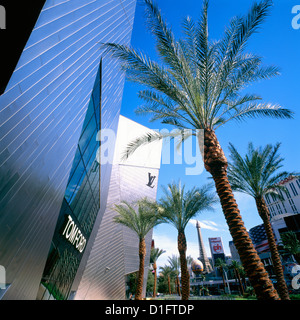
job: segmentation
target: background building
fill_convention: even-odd
[[[300,239],[300,179],[292,176],[280,182],[280,184],[286,188],[286,192],[280,191],[282,199],[275,197],[270,194],[266,194],[264,197],[270,213],[270,220],[277,245],[281,245],[281,234],[290,231],[294,231],[299,241]],[[263,224],[250,228],[249,233],[251,238],[258,253],[268,272],[272,275],[274,274],[273,266],[267,238]],[[292,255],[285,254],[281,256],[286,278],[286,280],[290,278],[290,265],[295,262],[295,261]]]
[[[216,260],[220,258],[221,259],[225,261],[225,256],[222,241],[221,237],[216,237],[212,238],[208,238],[211,252],[211,254],[213,261],[213,265],[214,265]]]
[[[197,219],[196,226],[198,236],[199,252],[199,257],[198,259],[202,262],[203,266],[203,270],[207,273],[208,273],[212,272],[212,268],[208,258],[206,252],[203,242],[202,236],[201,233],[201,229],[199,221]]]
[[[0,236],[0,263],[6,270],[7,289],[2,299],[36,299],[41,283],[48,286],[47,291],[54,289],[52,279],[57,280],[59,286],[55,288],[56,298],[66,299],[71,293],[70,289],[75,276],[80,278],[78,263],[82,267],[86,261],[105,211],[112,164],[95,162],[95,151],[99,146],[97,139],[97,129],[110,129],[116,133],[121,105],[124,80],[124,75],[120,70],[118,62],[104,55],[100,47],[101,42],[115,42],[129,44],[132,31],[136,0],[75,0],[69,1],[47,0],[39,13],[37,20],[24,49],[0,99],[1,124],[0,135],[0,191],[1,195]],[[82,252],[67,239],[61,239],[60,226],[65,227],[63,219],[70,216],[75,221],[75,225],[87,241]],[[90,209],[84,201],[85,197],[93,197]],[[59,269],[65,276],[60,278]],[[97,177],[101,176],[101,182]]]
[[[229,241],[229,247],[231,254],[231,259],[240,263],[241,263],[240,257],[236,248],[233,242],[234,241]]]
[[[270,194],[266,194],[264,197],[270,213],[271,219],[276,216],[288,213],[291,214],[296,214],[300,213],[300,179],[292,176],[280,182],[280,184],[286,188],[286,192],[280,192],[283,200],[276,198]]]
[[[130,202],[146,197],[155,200],[156,196],[161,155],[162,141],[143,146],[125,161],[121,159],[127,143],[151,130],[120,115],[115,153],[109,189],[107,207],[105,212],[85,268],[75,298],[77,300],[87,300],[108,299],[112,300],[121,299],[125,299],[126,289],[126,276],[131,273],[138,271],[139,264],[138,249],[138,237],[134,232],[123,226],[113,222],[113,217],[117,214],[113,206],[124,200]],[[146,249],[147,251],[145,261],[144,296],[146,288],[152,239],[152,232],[149,232],[146,238]]]

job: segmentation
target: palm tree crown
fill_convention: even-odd
[[[279,153],[280,143],[275,144],[275,146],[269,144],[264,147],[260,147],[254,148],[253,143],[248,143],[248,150],[246,155],[242,157],[234,146],[230,143],[229,147],[231,160],[228,166],[228,177],[233,190],[248,194],[255,198],[262,197],[267,193],[269,193],[276,197],[280,197],[281,193],[285,189],[282,185],[278,184],[281,181],[292,175],[297,175],[293,172],[279,171],[283,166],[284,157],[283,159]]]
[[[138,235],[139,239],[144,238],[153,227],[160,223],[156,214],[156,213],[151,205],[147,205],[149,200],[145,199],[136,202],[136,204],[131,204],[123,200],[120,205],[115,205],[116,211],[120,214],[114,217],[114,222],[119,223],[131,229]]]
[[[213,210],[213,205],[217,201],[214,193],[210,192],[211,188],[211,185],[206,185],[199,188],[194,187],[190,190],[186,191],[185,189],[185,185],[181,185],[181,183],[170,183],[167,188],[163,186],[163,194],[162,198],[158,202],[161,210],[161,214],[160,216],[162,220],[169,223],[175,227],[179,231],[183,231],[185,228],[188,222],[200,212],[204,210]]]
[[[256,94],[246,93],[242,90],[256,81],[269,79],[280,74],[277,66],[263,66],[261,57],[251,53],[245,53],[246,45],[249,39],[258,29],[269,13],[273,2],[268,0],[254,3],[248,14],[233,18],[226,29],[222,38],[218,41],[210,41],[208,26],[208,0],[203,0],[203,8],[199,21],[195,22],[188,16],[183,21],[183,28],[184,38],[177,40],[172,30],[163,18],[159,9],[152,0],[144,0],[147,18],[147,24],[156,41],[156,49],[162,64],[153,61],[143,53],[125,45],[110,43],[103,44],[107,51],[120,60],[129,80],[147,87],[143,90],[139,91],[138,96],[146,103],[135,111],[139,114],[151,116],[150,121],[160,121],[165,124],[169,124],[181,130],[186,129],[208,129],[215,130],[231,120],[242,120],[246,118],[265,116],[277,118],[291,118],[293,114],[290,110],[274,104],[262,102],[262,97]],[[139,139],[139,143],[148,143],[150,133]],[[152,139],[162,138],[162,136],[154,133]],[[134,144],[127,150],[130,154],[134,149]]]
[[[150,263],[152,264],[156,263],[157,259],[164,253],[166,252],[165,250],[157,248],[153,248],[151,249],[150,258]]]

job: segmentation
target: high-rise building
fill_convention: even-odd
[[[274,195],[267,193],[264,197],[265,200],[270,213],[271,221],[273,217],[280,215],[287,214],[300,214],[300,179],[296,177],[292,176],[282,181],[279,184],[284,187],[285,187],[285,191],[279,190],[282,197],[281,199],[278,197],[274,197]]]
[[[201,229],[199,221],[197,219],[196,226],[198,236],[199,250],[199,258],[198,258],[202,263],[204,272],[209,273],[213,271],[213,270],[208,259],[204,245],[201,233]]]
[[[1,295],[3,299],[31,299],[42,298],[68,299],[82,273],[83,265],[90,253],[105,211],[112,164],[102,163],[97,154],[101,142],[98,136],[98,130],[108,129],[116,133],[125,79],[117,61],[104,54],[100,44],[104,42],[130,43],[136,0],[46,0],[40,11],[11,76],[3,87],[4,91],[0,97],[1,130],[0,153],[0,264],[6,271],[6,286]]]

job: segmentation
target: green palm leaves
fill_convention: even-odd
[[[103,45],[109,53],[120,60],[129,80],[145,86],[146,90],[141,90],[138,95],[146,104],[137,109],[137,113],[151,116],[150,121],[160,121],[178,128],[201,129],[216,129],[233,119],[242,120],[248,117],[255,117],[264,116],[278,118],[292,118],[292,112],[278,105],[261,102],[262,98],[255,94],[245,93],[241,91],[251,84],[259,80],[269,79],[279,74],[279,69],[275,66],[263,66],[261,56],[244,52],[248,41],[252,34],[256,32],[269,13],[272,1],[255,2],[249,12],[244,16],[233,18],[226,29],[222,38],[216,42],[210,41],[208,31],[208,1],[204,1],[202,13],[197,23],[188,17],[184,19],[182,26],[184,37],[177,40],[172,30],[163,18],[159,9],[151,0],[144,0],[147,19],[147,25],[155,38],[157,52],[162,64],[158,64],[142,53],[132,48],[117,44],[109,43]]]
[[[114,217],[114,222],[119,223],[131,229],[137,234],[140,239],[144,238],[151,229],[155,226],[161,222],[157,217],[156,212],[151,202],[146,199],[142,199],[135,204],[131,204],[125,201],[124,201],[119,205],[115,205],[116,211],[120,214]]]
[[[244,158],[241,156],[231,143],[229,148],[231,152],[232,163],[229,163],[228,170],[228,177],[233,190],[242,192],[250,195],[255,199],[259,215],[262,218],[267,236],[274,268],[278,284],[278,289],[281,299],[289,300],[289,296],[287,286],[285,281],[280,257],[275,240],[269,217],[269,211],[263,197],[266,193],[270,193],[278,197],[282,196],[280,191],[286,189],[277,183],[293,174],[285,171],[279,172],[278,171],[283,165],[282,163],[284,159],[280,156],[279,151],[280,144],[278,143],[274,146],[268,145],[263,148],[259,147],[255,149],[252,143],[249,143],[248,147],[248,151]]]
[[[163,197],[159,200],[159,205],[161,209],[161,217],[162,221],[169,223],[175,227],[179,231],[183,231],[185,228],[188,222],[200,212],[206,210],[213,210],[213,205],[216,201],[215,194],[211,190],[212,185],[207,185],[197,188],[195,187],[189,190],[186,190],[185,185],[181,185],[181,183],[170,183],[167,187],[163,187]]]
[[[243,158],[231,143],[229,147],[231,159],[228,168],[228,177],[233,190],[248,194],[255,198],[264,196],[267,192],[276,197],[280,197],[280,192],[285,190],[285,188],[277,183],[292,175],[297,175],[293,172],[279,171],[283,166],[283,159],[279,153],[280,143],[278,143],[273,146],[269,144],[264,147],[260,147],[254,148],[253,144],[249,142],[247,153]]]

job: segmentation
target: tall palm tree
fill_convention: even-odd
[[[151,249],[150,258],[150,263],[152,264],[154,272],[154,282],[153,293],[153,297],[156,297],[156,293],[157,279],[157,266],[156,262],[159,257],[164,253],[167,252],[163,250],[158,248],[153,248]]]
[[[147,206],[147,199],[143,199],[133,204],[129,204],[128,202],[124,201],[119,205],[115,205],[115,210],[120,214],[114,217],[114,222],[121,224],[127,227],[136,233],[138,237],[139,241],[139,267],[136,290],[135,296],[135,300],[142,300],[143,281],[146,251],[146,247],[145,238],[149,231],[160,222],[157,218],[155,210],[153,210],[153,206]]]
[[[208,0],[204,0],[202,13],[197,23],[188,17],[183,20],[184,39],[176,40],[172,30],[167,24],[156,4],[149,0],[144,0],[147,17],[147,24],[156,41],[156,49],[162,64],[157,63],[144,54],[124,45],[109,43],[103,45],[107,52],[120,61],[129,81],[146,87],[137,94],[146,104],[137,109],[137,114],[151,115],[150,121],[157,121],[176,127],[179,139],[183,141],[192,135],[197,136],[204,161],[205,168],[213,177],[229,229],[243,265],[259,299],[278,299],[278,296],[258,255],[254,248],[243,222],[227,177],[227,160],[214,131],[232,120],[243,120],[247,118],[265,117],[278,118],[292,118],[292,112],[278,105],[261,102],[261,97],[256,94],[246,93],[242,90],[257,80],[268,79],[280,74],[276,66],[262,66],[262,58],[254,54],[245,52],[247,42],[258,29],[270,11],[273,1],[266,0],[259,2],[254,2],[248,14],[233,18],[220,41],[211,41],[208,35]],[[125,153],[126,158],[141,145],[163,138],[167,135],[160,133],[148,133],[131,142]]]
[[[288,289],[284,277],[283,268],[270,221],[270,214],[264,199],[264,194],[269,193],[279,196],[281,190],[285,188],[277,183],[293,174],[285,171],[278,172],[283,165],[282,163],[284,159],[279,156],[280,142],[273,146],[269,144],[264,147],[259,147],[255,149],[252,143],[249,142],[247,154],[243,158],[231,143],[229,147],[231,160],[228,167],[228,176],[232,189],[252,196],[255,200],[258,212],[263,222],[269,244],[274,270],[276,275],[278,292],[281,298],[285,300],[289,300]]]
[[[214,194],[210,193],[210,186],[206,185],[200,188],[193,188],[187,191],[185,189],[185,185],[181,186],[180,181],[178,184],[174,183],[168,184],[168,187],[163,187],[163,195],[158,202],[160,214],[162,221],[169,223],[175,227],[178,232],[177,243],[180,260],[182,293],[182,300],[186,300],[189,298],[190,290],[190,277],[187,265],[187,261],[186,254],[187,246],[185,232],[185,228],[188,222],[200,212],[206,210],[212,210],[212,206],[215,202],[215,198]]]
[[[300,265],[300,242],[297,238],[296,234],[292,231],[290,231],[282,234],[281,235],[281,239],[284,249],[290,253],[294,255],[295,258],[297,263]]]
[[[170,256],[172,257],[168,257],[168,261],[170,265],[174,270],[176,275],[176,282],[177,292],[179,296],[181,296],[180,283],[179,279],[180,265],[180,260],[179,256],[175,255]]]

